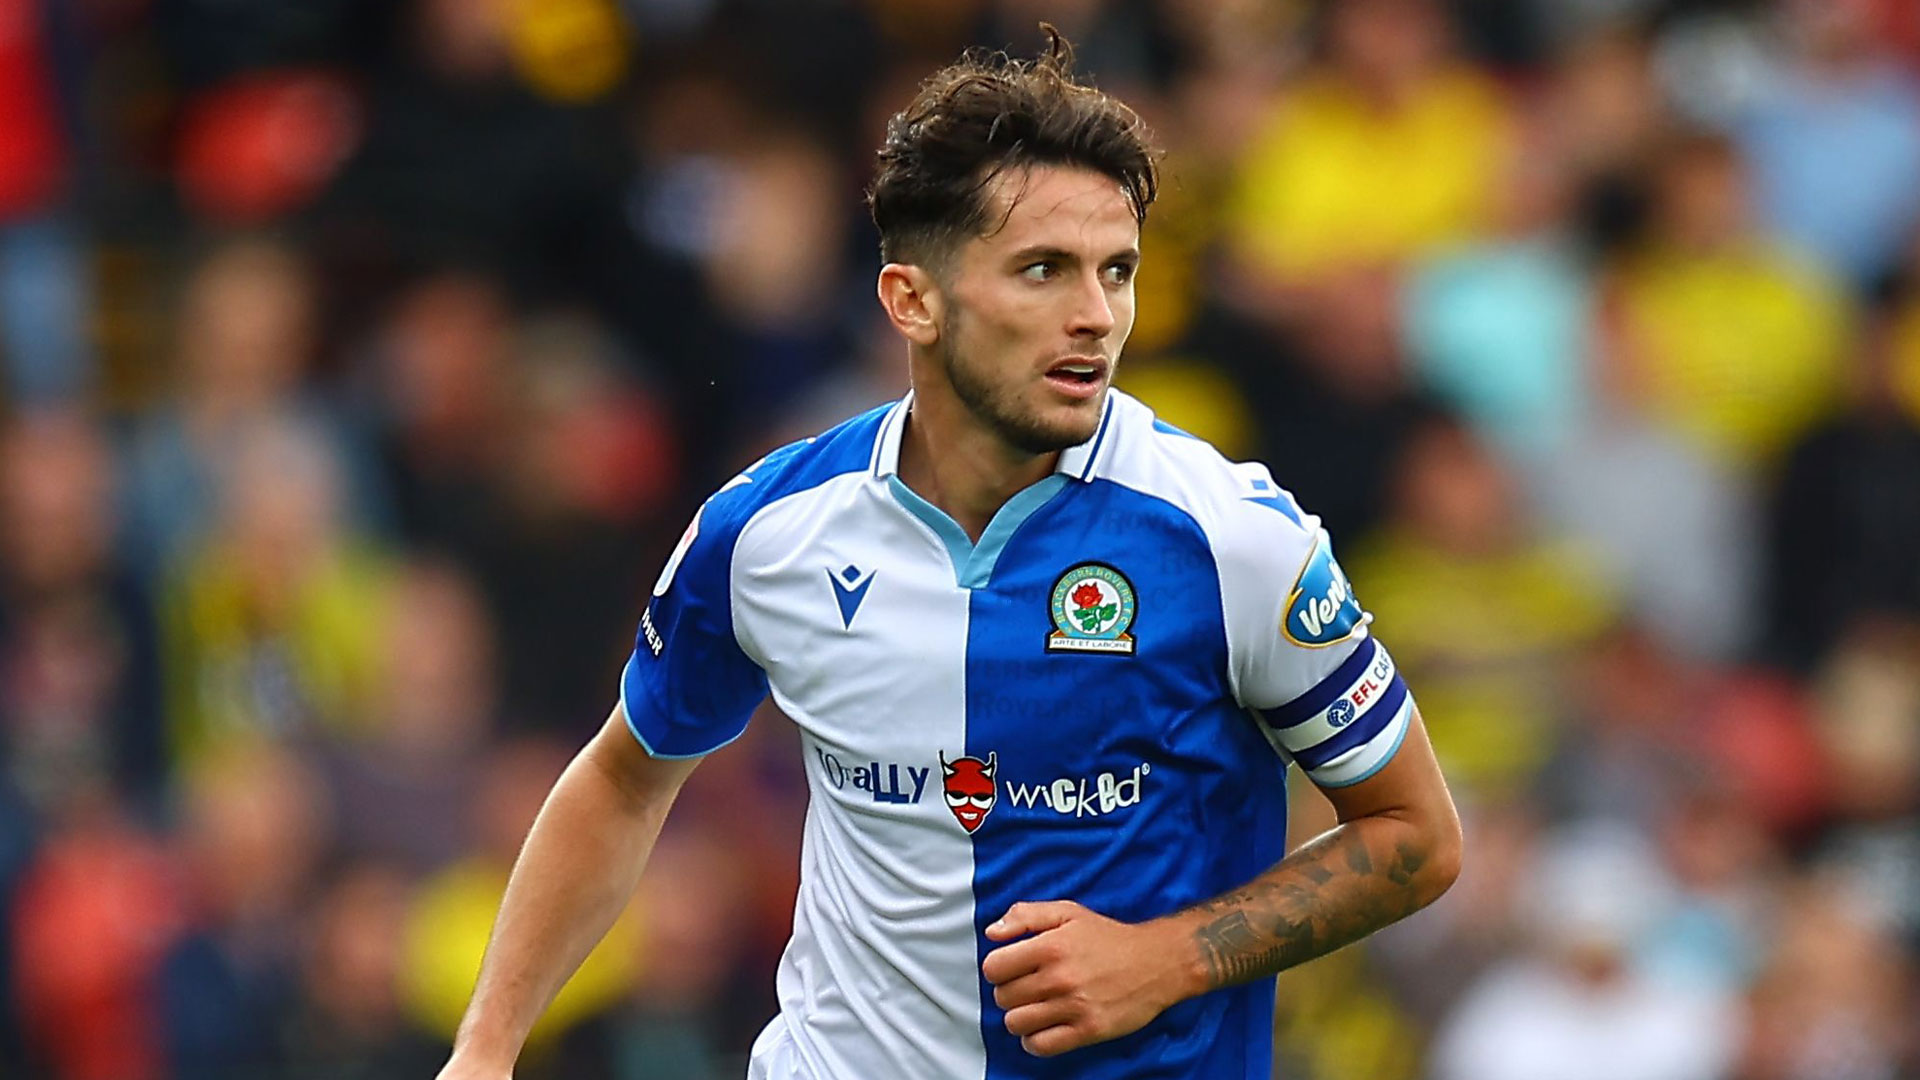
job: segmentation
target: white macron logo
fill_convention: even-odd
[[[1013,806],[1020,808],[1043,806],[1059,814],[1076,817],[1098,816],[1137,804],[1142,798],[1144,777],[1152,771],[1150,763],[1143,762],[1123,778],[1111,772],[1104,772],[1092,780],[1061,778],[1048,784],[1026,785],[1011,781],[1006,782],[1007,794]]]

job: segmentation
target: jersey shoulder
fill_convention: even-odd
[[[819,487],[837,477],[871,468],[879,428],[891,417],[894,404],[880,406],[852,418],[819,435],[803,439],[772,451],[721,486],[695,513],[660,574],[652,591],[655,598],[667,595],[677,579],[700,593],[722,594],[730,587],[732,558],[743,531],[763,510],[784,498]]]
[[[1315,649],[1339,644],[1362,632],[1367,620],[1333,554],[1332,543],[1317,517],[1303,510],[1290,493],[1278,485],[1264,463],[1231,461],[1206,442],[1157,419],[1143,403],[1123,397],[1117,417],[1125,425],[1098,474],[1184,510],[1200,527],[1219,573],[1221,589],[1229,607],[1246,607],[1254,597],[1270,598],[1283,606],[1275,612],[1262,611],[1246,630],[1267,634],[1277,623],[1284,643]]]
[[[899,403],[890,402],[853,417],[820,434],[782,446],[753,463],[717,490],[702,509],[703,527],[709,527],[718,535],[736,535],[755,515],[776,501],[816,488],[840,476],[872,469],[881,426],[892,416]]]
[[[1112,450],[1098,466],[1095,476],[1163,500],[1183,510],[1196,521],[1216,548],[1252,544],[1269,550],[1278,547],[1297,564],[1314,544],[1320,530],[1319,520],[1302,510],[1292,494],[1276,483],[1268,467],[1260,462],[1233,462],[1207,442],[1157,418],[1145,403],[1114,391],[1117,400],[1114,420],[1120,427]]]

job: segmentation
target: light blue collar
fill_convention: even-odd
[[[896,500],[937,535],[947,548],[960,588],[983,588],[989,583],[995,562],[1014,533],[1033,514],[1064,489],[1071,480],[1091,482],[1099,452],[1105,444],[1114,421],[1116,391],[1109,388],[1100,423],[1091,439],[1061,452],[1054,472],[1012,496],[994,515],[976,545],[950,516],[910,489],[897,475],[906,422],[914,399],[911,391],[888,412],[877,434],[871,464],[874,477],[885,479]]]
[[[898,502],[933,531],[945,545],[953,566],[957,585],[969,589],[987,587],[998,558],[1010,538],[1026,520],[1065,488],[1069,482],[1068,474],[1055,472],[1016,493],[995,514],[983,532],[978,544],[973,543],[962,528],[946,513],[917,494],[894,474],[887,475],[888,486]]]

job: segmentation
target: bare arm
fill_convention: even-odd
[[[1393,760],[1370,780],[1349,787],[1323,789],[1341,824],[1307,843],[1246,886],[1172,916],[1189,933],[1201,989],[1213,989],[1265,978],[1358,940],[1430,904],[1449,888],[1458,874],[1462,845],[1459,821],[1416,710],[1405,741]]]
[[[561,775],[534,823],[511,875],[471,1002],[456,1038],[453,1056],[440,1075],[442,1080],[506,1080],[532,1025],[628,903],[670,806],[698,760],[658,760],[649,756],[627,728],[625,715],[617,705],[606,723]]]
[[[1244,887],[1160,919],[1132,925],[1106,918],[1070,901],[1015,904],[986,934],[1006,944],[990,953],[982,965],[1010,1029],[1030,1052],[1046,1057],[1133,1032],[1179,1001],[1219,988],[1262,979],[1351,943],[1429,904],[1451,885],[1458,872],[1462,844],[1458,818],[1416,711],[1401,749],[1384,769],[1360,784],[1325,791],[1341,824],[1298,849]]]

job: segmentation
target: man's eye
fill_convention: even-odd
[[[1055,268],[1055,264],[1048,261],[1041,261],[1029,265],[1021,271],[1022,275],[1030,280],[1038,282],[1049,280],[1053,275]]]
[[[1133,278],[1134,268],[1131,264],[1119,263],[1110,265],[1106,268],[1105,275],[1109,284],[1117,286],[1126,284]]]

